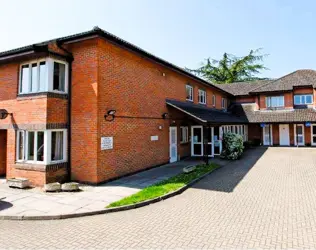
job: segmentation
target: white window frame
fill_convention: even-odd
[[[198,98],[199,104],[206,104],[206,91],[201,89],[199,89],[198,92]]]
[[[313,104],[313,94],[298,94],[294,95],[293,100],[294,98],[294,105],[308,105]],[[306,97],[309,96],[311,97],[311,101],[310,103],[306,102]],[[300,99],[300,103],[296,103],[295,101],[295,97],[299,97]],[[304,96],[305,101],[303,104],[302,100]]]
[[[274,108],[283,107],[285,106],[284,97],[283,95],[279,96],[267,96],[266,99],[266,107],[269,108]],[[278,98],[277,104],[278,103],[276,106],[272,106],[272,98]],[[282,100],[281,102],[279,101]]]
[[[226,109],[227,107],[227,103],[226,98],[223,98],[222,96],[222,101],[221,105],[222,109]]]
[[[180,129],[180,142],[181,144],[186,143],[190,142],[189,141],[189,139],[188,126],[181,126]]]
[[[189,94],[190,92],[189,97],[189,99],[187,95],[186,98],[187,101],[189,101],[193,102],[193,87],[192,86],[187,84],[186,87],[186,96],[187,94],[189,89]]]
[[[316,139],[316,134],[313,134],[313,127],[316,127],[316,124],[311,124],[310,131],[311,129],[311,144],[312,146],[316,146],[316,142],[315,144],[313,141],[314,136]]]
[[[67,150],[68,146],[67,135],[67,129],[53,129],[51,130],[17,130],[16,137],[16,162],[20,163],[39,164],[53,164],[58,163],[67,162]],[[63,132],[63,158],[64,159],[55,161],[51,160],[51,144],[52,132]],[[44,132],[44,161],[38,161],[37,158],[37,136],[38,132]],[[28,154],[28,132],[34,132],[34,160],[27,160],[26,158]],[[19,147],[20,135],[21,131],[24,135],[23,155],[23,159],[18,159],[19,153]]]
[[[246,125],[225,125],[220,127],[223,133],[223,134],[228,133],[235,133],[243,137],[243,141],[247,141],[248,139],[248,126]]]
[[[60,60],[52,58],[41,58],[43,59],[34,60],[21,63],[20,67],[18,93],[21,94],[31,94],[43,92],[63,93],[68,93],[68,87],[69,65],[67,62]],[[54,65],[54,61],[55,62],[66,65],[65,66],[65,91],[63,91],[53,90]],[[30,66],[29,67],[28,86],[28,92],[23,92],[22,85],[22,67],[26,65]],[[39,66],[41,62],[45,62],[46,68],[46,77],[44,87],[43,91],[39,89],[40,73],[39,75],[40,70]],[[36,87],[37,91],[30,92],[31,88],[32,81],[31,83],[32,75],[32,64],[36,64],[35,63],[37,64],[37,78]]]
[[[213,93],[212,98],[212,106],[215,107],[216,105],[216,97]]]

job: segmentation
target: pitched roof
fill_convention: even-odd
[[[289,123],[296,122],[316,122],[316,110],[313,108],[298,109],[282,110],[256,110],[256,104],[253,103],[249,104],[236,104],[231,108],[231,112],[236,115],[243,117],[250,123],[281,123],[285,122]]]
[[[240,117],[237,115],[232,114],[229,112],[222,111],[206,107],[202,105],[194,104],[190,102],[184,102],[168,99],[166,99],[166,104],[185,113],[190,116],[193,117],[201,122],[206,123],[206,122],[213,123],[230,124],[239,123],[239,124],[247,122],[245,119],[245,116]]]
[[[269,92],[290,91],[294,89],[292,88],[299,87],[311,87],[316,88],[316,70],[311,70],[305,69],[303,70],[298,70],[280,78],[272,81],[264,85],[254,89],[249,92],[252,93]]]
[[[58,38],[27,46],[7,51],[0,52],[0,60],[8,57],[12,57],[16,55],[16,54],[34,51],[36,47],[46,46],[50,43],[55,41],[60,44],[73,41],[77,41],[81,39],[100,36],[119,45],[131,50],[144,56],[154,61],[159,64],[163,65],[188,77],[199,82],[213,87],[218,90],[227,94],[227,95],[231,95],[231,94],[222,89],[215,85],[201,78],[200,78],[184,69],[173,64],[158,57],[116,36],[96,26],[91,30],[84,32],[76,34]]]
[[[240,96],[249,95],[249,92],[259,87],[261,87],[272,81],[273,80],[258,80],[256,81],[240,82],[236,82],[228,84],[213,84],[216,86],[220,88],[225,91],[226,91],[235,96]]]

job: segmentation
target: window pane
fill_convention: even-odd
[[[37,135],[37,161],[44,161],[44,132],[38,132]]]
[[[312,104],[312,95],[307,95],[305,100],[306,102],[306,104]]]
[[[61,131],[57,131],[59,132],[52,132],[52,136],[51,151],[51,160],[54,161],[59,160],[63,160],[63,132]]]
[[[46,64],[45,62],[41,62],[39,68],[40,66],[39,71],[39,75],[40,73],[39,80],[39,91],[45,91],[45,87],[47,78],[46,68]]]
[[[32,65],[31,81],[31,90],[29,91],[33,92],[36,92],[37,90],[37,82],[38,78],[37,69],[37,63],[33,64]]]
[[[300,96],[294,96],[294,104],[295,104],[299,105],[300,103]]]
[[[22,66],[21,75],[22,73],[21,78],[21,82],[20,91],[21,93],[25,93],[29,92],[28,84],[29,82],[29,65],[24,65]]]
[[[18,143],[19,141],[18,148],[18,160],[23,160],[24,158],[24,132],[22,131],[18,131]]]
[[[297,134],[299,135],[303,133],[302,126],[297,126]]]
[[[27,160],[34,160],[34,132],[28,132],[28,151]]]
[[[64,91],[65,91],[65,64],[61,64],[61,63],[54,62],[54,71],[53,86],[53,90]]]
[[[316,125],[313,125],[312,128],[313,134],[316,135]]]
[[[285,97],[281,96],[279,98],[278,96],[279,102],[279,107],[284,107],[284,98]]]
[[[305,96],[303,94],[301,97],[301,104],[305,104],[306,103]]]

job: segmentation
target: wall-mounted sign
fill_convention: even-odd
[[[307,127],[311,127],[311,122],[306,122],[305,125]]]
[[[151,136],[151,141],[158,141],[158,136]]]
[[[260,126],[261,127],[263,128],[267,125],[265,123],[261,123]]]
[[[106,150],[113,149],[113,137],[101,137],[101,150]]]

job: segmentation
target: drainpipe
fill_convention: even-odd
[[[57,46],[62,50],[67,53],[67,60],[69,64],[68,81],[68,107],[67,111],[68,119],[67,135],[68,151],[67,157],[68,161],[67,176],[67,181],[71,181],[71,135],[71,113],[72,101],[71,103],[72,95],[72,63],[74,59],[72,53],[66,49],[62,47],[60,42],[56,41]]]

